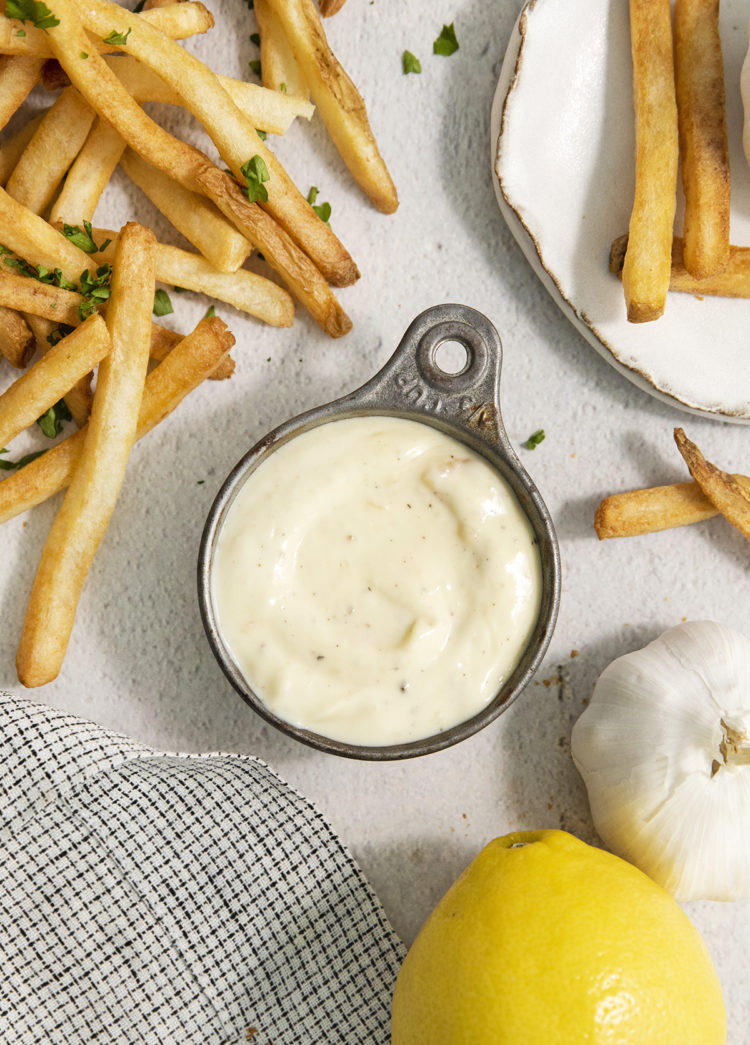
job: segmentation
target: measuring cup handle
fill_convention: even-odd
[[[376,405],[378,399],[383,399],[406,411],[437,417],[473,430],[494,447],[501,447],[512,454],[501,418],[499,395],[499,383],[502,358],[502,345],[496,329],[483,314],[464,305],[445,304],[426,309],[409,326],[395,352],[386,364],[357,394]],[[451,373],[442,369],[437,361],[437,350],[446,342],[458,342],[466,352],[466,363],[456,372]]]

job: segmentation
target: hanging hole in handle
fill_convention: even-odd
[[[417,364],[424,378],[434,386],[453,392],[465,390],[479,382],[486,372],[488,361],[488,350],[484,340],[478,331],[467,323],[452,321],[447,321],[436,325],[426,332],[420,340],[416,355]]]

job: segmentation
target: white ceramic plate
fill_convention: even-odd
[[[606,0],[529,0],[519,17],[506,54],[493,106],[492,123],[496,193],[502,212],[526,256],[566,315],[607,360],[643,389],[683,409],[712,414],[733,421],[750,422],[750,301],[670,293],[664,317],[650,324],[628,324],[620,281],[607,270],[611,240],[627,230],[633,195],[633,123],[628,4]],[[721,14],[732,174],[731,242],[750,245],[750,171],[742,150],[742,107],[739,89],[740,70],[747,48],[747,6],[739,0],[722,0]],[[676,228],[681,229],[682,211],[679,201]]]

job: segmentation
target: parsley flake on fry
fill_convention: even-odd
[[[449,25],[444,24],[440,34],[433,44],[433,53],[437,55],[449,56],[456,52],[459,48],[454,26],[454,22]]]
[[[414,54],[407,50],[404,50],[402,58],[402,65],[404,74],[411,74],[409,73],[420,74],[422,71],[421,64],[419,60]]]
[[[63,235],[72,242],[76,246],[87,254],[92,254],[104,249],[112,240],[107,240],[98,247],[93,238],[91,223],[84,220],[83,225],[83,230],[77,225],[72,226],[65,223],[63,225]]]
[[[268,202],[268,193],[263,183],[271,179],[267,166],[261,156],[255,155],[242,166],[241,170],[246,182],[246,187],[242,190],[250,202]]]
[[[37,28],[42,29],[51,28],[60,24],[58,20],[42,0],[7,0],[5,11],[6,17],[18,19],[25,22],[30,22]]]
[[[316,201],[319,194],[319,190],[316,186],[312,186],[309,191],[307,198],[307,202],[312,206],[312,208],[321,220],[328,224],[331,214],[331,207],[330,203],[326,202],[316,206]]]
[[[44,435],[51,439],[59,435],[62,429],[62,422],[72,420],[71,414],[63,399],[58,402],[58,403],[48,409],[42,416],[38,418],[36,423],[42,431]]]
[[[160,288],[156,290],[154,297],[153,314],[158,317],[170,314],[174,311],[171,301],[167,292],[164,289]]]
[[[131,28],[128,28],[126,32],[124,33],[114,30],[105,38],[104,42],[116,46],[123,46],[127,44],[127,39],[131,32]]]

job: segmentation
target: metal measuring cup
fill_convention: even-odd
[[[502,423],[499,394],[502,347],[498,332],[484,315],[466,306],[447,303],[424,311],[409,326],[394,354],[380,371],[357,390],[286,421],[263,437],[234,467],[220,489],[207,518],[200,546],[198,568],[198,591],[201,616],[211,648],[228,680],[242,697],[261,716],[283,732],[314,748],[348,757],[380,761],[405,758],[431,753],[464,740],[488,724],[510,705],[530,682],[546,651],[556,622],[560,596],[560,569],[559,548],[551,517],[538,491],[510,445]],[[516,666],[489,703],[467,720],[427,738],[384,746],[359,745],[336,740],[307,730],[278,717],[255,693],[222,639],[212,593],[212,563],[222,525],[238,492],[257,467],[282,445],[314,427],[341,419],[373,414],[404,418],[432,426],[457,440],[486,460],[508,484],[529,519],[539,547],[541,570],[540,608],[536,624]],[[436,360],[437,350],[446,342],[458,342],[466,352],[466,363],[454,374],[441,369]]]

